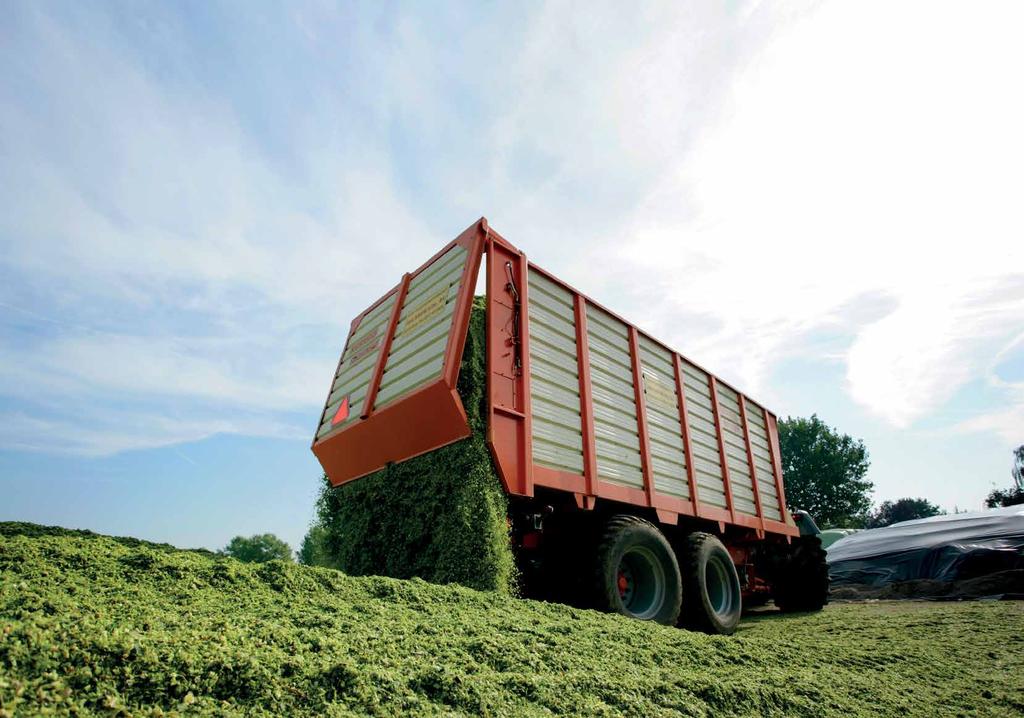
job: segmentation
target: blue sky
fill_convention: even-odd
[[[948,508],[978,508],[989,488],[1009,482],[1010,450],[1024,440],[1024,96],[1019,91],[1021,9],[1017,3],[670,3],[626,9],[621,3],[466,5],[287,3],[17,3],[8,4],[0,31],[0,467],[0,518],[55,523],[194,546],[222,547],[235,534],[274,531],[296,547],[310,519],[320,471],[308,447],[350,318],[480,215],[537,262],[751,393],[783,416],[816,413],[869,445],[876,501],[920,494]]]

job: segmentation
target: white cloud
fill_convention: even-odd
[[[644,277],[628,300],[653,328],[745,386],[760,391],[770,368],[788,355],[808,350],[804,340],[813,328],[841,331],[853,337],[846,359],[850,395],[893,425],[904,426],[937,408],[967,382],[982,375],[991,356],[1024,327],[1024,226],[1018,200],[1024,193],[1024,96],[1015,90],[1024,53],[1015,33],[1024,11],[1013,2],[969,8],[959,4],[828,3],[779,32],[748,64],[732,85],[728,109],[704,130],[690,153],[674,159],[626,228],[609,243],[621,263],[613,276]],[[681,120],[668,114],[643,134],[672,142]],[[891,310],[870,317],[850,309],[884,296]],[[691,98],[666,83],[656,103],[685,105]],[[613,270],[590,258],[592,282]],[[678,316],[698,318],[695,334],[681,329]]]
[[[296,14],[302,35],[327,67],[323,76],[295,75],[312,99],[288,115],[287,158],[275,157],[243,121],[263,107],[239,107],[193,77],[170,81],[117,43],[102,21],[72,29],[34,9],[30,30],[8,51],[32,58],[20,78],[46,99],[47,114],[32,113],[16,101],[0,103],[5,195],[0,221],[1,265],[23,276],[49,304],[28,309],[60,320],[57,329],[0,354],[4,394],[20,397],[187,399],[196,405],[197,424],[146,433],[154,424],[135,414],[128,432],[112,417],[77,435],[81,451],[156,444],[215,431],[265,431],[270,422],[218,424],[202,412],[213,406],[262,412],[317,411],[349,319],[479,213],[543,264],[732,380],[777,405],[766,378],[788,355],[835,362],[836,346],[821,349],[812,334],[819,329],[841,336],[850,396],[892,424],[903,427],[933,412],[968,382],[985,375],[991,357],[1023,330],[1024,222],[1017,206],[1024,193],[1024,95],[1016,91],[1024,54],[1016,35],[1021,13],[1018,4],[876,3],[725,4],[708,2],[643,7],[549,5],[517,11],[464,33],[454,49],[449,36],[409,16],[352,23],[323,8]],[[991,428],[1019,418],[1024,396],[999,386],[1009,406],[974,422]],[[359,62],[347,67],[331,54],[342,32]],[[21,307],[25,300],[0,288],[0,302]]]
[[[1007,400],[1004,405],[986,411],[956,424],[952,428],[952,433],[969,433],[992,432],[999,436],[1006,446],[1016,448],[1024,441],[1024,378],[1009,380],[1003,378],[999,375],[1000,365],[1005,362],[1019,361],[1019,369],[1024,369],[1024,332],[1022,332],[1001,350],[995,354],[988,367],[987,384],[1002,394]]]
[[[0,234],[9,262],[25,273],[60,278],[91,294],[107,293],[140,301],[181,301],[183,284],[217,302],[241,288],[256,292],[277,307],[300,307],[309,321],[339,322],[334,309],[340,289],[348,297],[363,291],[367,304],[408,267],[400,248],[422,247],[425,253],[438,241],[397,196],[389,174],[390,157],[383,138],[296,137],[295,160],[304,171],[285,176],[278,162],[242,124],[236,108],[201,84],[166,82],[110,37],[108,24],[94,18],[85,33],[50,18],[41,9],[33,12],[31,50],[42,44],[48,53],[27,66],[26,75],[48,99],[44,111],[10,102],[0,108],[0,128],[11,141],[6,149],[7,211],[0,218]],[[335,96],[324,112],[344,111]]]
[[[289,352],[266,337],[254,337],[247,340],[159,336],[147,337],[92,333],[62,337],[35,346],[28,352],[3,351],[0,355],[6,368],[0,374],[11,379],[9,392],[29,398],[77,393],[106,394],[112,398],[136,396],[192,398],[261,410],[309,409],[323,402],[324,381],[331,373],[319,362],[304,360],[295,351]]]
[[[112,335],[75,329],[54,339],[22,349],[0,346],[0,382],[5,396],[17,399],[24,408],[0,412],[0,448],[98,456],[196,441],[220,434],[234,434],[291,439],[307,439],[323,400],[324,380],[331,372],[325,365],[282,350],[267,339],[251,341]],[[305,421],[290,419],[298,412],[307,417]]]
[[[992,280],[971,281],[966,277],[958,285],[933,287],[925,285],[906,293],[898,308],[884,318],[860,330],[849,354],[848,378],[850,393],[856,400],[880,414],[896,426],[906,426],[916,419],[940,407],[968,382],[984,377],[991,361],[1003,344],[1024,322],[1024,277],[1012,296],[1004,296],[992,291]],[[1024,414],[1024,394],[1004,392],[1005,399],[1020,404],[1002,415]],[[1006,430],[1019,432],[1024,422],[1004,424]]]
[[[239,434],[258,437],[291,439],[306,438],[308,432],[281,422],[247,418],[238,419],[225,417],[185,418],[161,415],[156,412],[130,412],[90,411],[87,416],[69,409],[65,418],[45,418],[23,412],[0,412],[0,448],[6,449],[99,457],[135,450],[165,447],[204,439],[220,434]]]
[[[442,241],[399,198],[390,175],[386,140],[375,136],[297,135],[292,159],[302,171],[288,173],[242,125],[234,107],[201,83],[169,81],[137,58],[105,20],[87,13],[71,24],[40,8],[29,8],[9,50],[33,59],[18,64],[19,75],[45,100],[40,106],[21,96],[0,104],[0,134],[4,136],[3,210],[0,214],[0,267],[20,278],[18,285],[0,286],[0,318],[9,326],[35,324],[24,337],[0,345],[0,392],[38,413],[12,415],[0,438],[9,447],[51,447],[32,440],[34,421],[48,425],[56,397],[81,414],[82,425],[59,425],[70,433],[63,449],[88,454],[165,445],[221,433],[297,435],[292,426],[266,417],[280,411],[310,411],[310,432],[351,319]],[[92,421],[108,402],[143,402],[145,408]],[[322,120],[345,114],[332,95],[320,109]],[[235,416],[240,409],[260,415],[251,421],[221,420],[211,408],[219,406],[223,416]],[[169,425],[164,410],[172,402],[184,418]]]
[[[994,433],[1004,442],[1007,447],[1016,447],[1021,445],[1021,427],[1024,427],[1024,391],[1017,390],[1014,394],[1013,405],[980,414],[972,418],[957,424],[953,427],[953,433]]]

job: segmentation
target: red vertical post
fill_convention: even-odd
[[[641,362],[637,330],[632,324],[628,328],[635,397],[641,460],[645,494],[648,506],[653,505],[653,499],[655,491],[646,417],[646,410]]]
[[[685,385],[680,356],[673,353],[674,374],[679,401],[679,408],[684,444],[684,451],[686,462],[686,469],[691,501],[693,505],[694,515],[699,515],[699,500],[691,441],[690,430],[685,397]]]
[[[520,296],[519,331],[521,350],[521,362],[520,381],[523,410],[525,416],[522,426],[523,435],[522,444],[522,454],[524,482],[529,495],[532,496],[534,492],[533,479],[532,433],[532,406],[530,384],[530,347],[528,322],[529,290],[528,272],[529,264],[525,254],[519,253],[518,265],[514,270]]]
[[[410,283],[411,275],[406,273],[396,291],[396,296],[388,326],[373,373],[368,386],[367,393],[360,415],[362,419],[368,418],[372,412],[385,368],[390,349],[400,317],[405,297]]]
[[[453,311],[453,324],[454,328],[447,345],[443,364],[445,380],[450,388],[455,389],[469,324],[469,316],[472,310],[475,284],[479,272],[481,257],[484,250],[484,241],[488,230],[486,220],[481,220],[476,227],[476,231],[463,245],[467,250],[468,254],[460,281],[458,298]]]
[[[587,497],[596,496],[596,485],[598,473],[596,454],[596,445],[594,425],[594,411],[591,387],[588,330],[586,311],[586,301],[583,296],[577,293],[574,297],[574,309],[579,385],[584,477]]]
[[[487,244],[487,311],[488,441],[498,471],[508,492],[514,495],[533,496],[532,421],[530,397],[530,372],[528,322],[528,264],[525,256],[491,230]]]
[[[735,523],[735,511],[733,499],[722,425],[720,415],[717,388],[717,381],[715,377],[709,374],[709,385],[714,418],[721,463],[722,475],[727,505],[732,522]]]
[[[757,477],[756,469],[750,436],[749,426],[747,418],[746,405],[744,394],[739,394],[739,404],[741,420],[743,424],[744,436],[750,474],[752,482],[755,505],[760,527],[760,533],[763,534],[764,530],[764,517]]]
[[[781,454],[779,446],[778,433],[776,418],[765,409],[764,416],[769,439],[769,443],[774,473],[775,484],[779,503],[780,520],[785,521],[788,515],[785,498],[783,475],[781,461]]]

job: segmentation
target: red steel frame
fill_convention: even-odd
[[[781,518],[788,521],[788,516],[786,509],[784,486],[782,478],[782,469],[781,465],[777,423],[776,417],[764,409],[764,416],[769,437],[770,450],[774,472],[774,476],[780,510]]]
[[[719,379],[707,371],[727,506],[725,510],[702,502],[695,472],[681,355],[646,334],[642,335],[672,353],[689,499],[663,495],[655,489],[646,421],[644,379],[639,344],[642,331],[541,268],[529,264],[526,255],[497,233],[481,218],[352,322],[346,345],[365,314],[396,293],[396,300],[359,419],[313,442],[313,450],[336,485],[379,469],[390,462],[405,460],[468,436],[471,431],[456,386],[481,256],[486,253],[488,418],[487,441],[498,472],[510,496],[533,497],[537,486],[572,493],[579,508],[592,509],[599,498],[652,508],[663,523],[676,524],[682,515],[717,522],[721,532],[730,524],[753,530],[759,537],[771,532],[789,537],[800,535],[785,507],[776,417],[763,408],[775,485],[780,505],[779,517],[764,516],[750,439],[746,396],[737,392],[757,515],[742,514],[735,511],[718,400]],[[583,461],[583,475],[547,468],[533,462],[528,311],[530,268],[570,293],[573,299],[577,352]],[[406,292],[412,279],[457,243],[469,251],[456,304],[441,378],[378,407],[374,405]],[[635,395],[644,489],[627,488],[601,480],[597,466],[587,327],[587,306],[597,307],[627,325]]]
[[[645,497],[647,506],[653,505],[653,499],[655,492],[653,481],[649,440],[646,418],[646,405],[637,330],[631,325],[628,331],[634,390],[639,436],[640,455]]]
[[[746,398],[740,393],[739,398],[740,417],[743,425],[744,441],[747,453],[748,465],[752,483],[756,512],[761,525],[758,531],[759,535],[763,535],[764,529],[764,517],[757,477],[757,473],[751,444],[749,426],[746,410]]]
[[[694,515],[700,515],[699,490],[697,485],[691,441],[689,422],[686,409],[685,386],[680,355],[673,353],[674,372],[679,405],[680,418],[684,443],[684,452],[686,463],[687,478]]]
[[[366,419],[371,415],[383,375],[403,306],[404,301],[407,294],[411,279],[411,275],[406,272],[399,286],[387,329],[375,366],[360,415],[360,419]]]
[[[534,492],[534,468],[532,460],[532,420],[529,389],[529,339],[526,330],[526,314],[528,303],[526,256],[491,229],[487,239],[486,283],[488,302],[487,317],[488,419],[488,442],[498,470],[510,494],[532,496]]]
[[[586,312],[586,299],[577,293],[574,297],[574,311],[579,382],[579,394],[581,398],[581,413],[582,441],[584,460],[585,494],[578,495],[577,502],[586,508],[593,508],[596,496],[597,468],[593,405],[591,385],[587,316]]]

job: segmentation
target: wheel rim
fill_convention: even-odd
[[[709,558],[705,567],[705,584],[707,591],[707,595],[711,610],[720,619],[729,619],[739,605],[739,587],[734,583],[731,567],[726,565],[723,557],[715,555]]]
[[[630,616],[640,619],[650,619],[657,615],[665,601],[665,574],[662,565],[653,552],[646,548],[637,546],[627,550],[621,558],[616,577],[617,587],[624,611]]]

